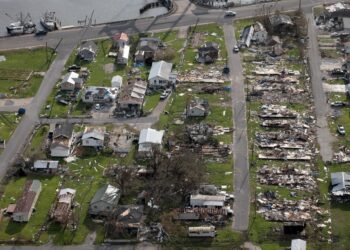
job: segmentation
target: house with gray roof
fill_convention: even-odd
[[[30,169],[33,171],[43,173],[56,173],[58,169],[59,162],[58,161],[48,160],[37,160],[36,162],[35,160],[33,167]]]
[[[103,216],[107,216],[113,211],[114,211],[118,204],[121,194],[120,189],[108,184],[99,189],[95,194],[93,198],[90,203],[89,210],[89,214],[94,215]]]
[[[68,123],[64,123],[62,124],[56,124],[53,133],[53,139],[50,148],[52,158],[53,157],[65,157],[69,156],[72,143],[73,139],[73,125]]]
[[[28,180],[25,184],[23,192],[21,197],[17,200],[15,209],[13,215],[12,214],[12,219],[17,222],[28,222],[31,216],[41,191],[41,182],[38,180]]]
[[[350,195],[350,172],[334,172],[336,173],[331,173],[331,181],[332,189],[331,191],[333,196],[345,196]]]
[[[268,21],[269,23],[270,24],[266,27],[269,27],[272,32],[272,33],[283,34],[290,33],[294,33],[295,31],[295,25],[290,16],[283,14],[277,14],[273,15],[269,15]]]
[[[152,65],[149,75],[148,79],[149,83],[149,87],[150,87],[154,89],[163,88],[163,89],[168,87],[176,83],[176,74],[172,72],[172,68],[173,64],[172,63],[168,63],[164,61],[160,61],[156,62],[153,62]]]
[[[83,60],[88,62],[92,62],[96,57],[98,49],[98,47],[95,42],[91,41],[89,41],[82,43],[82,44],[78,49],[78,56]]]

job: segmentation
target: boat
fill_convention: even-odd
[[[18,17],[18,21],[10,23],[6,28],[7,28],[7,32],[11,35],[17,35],[34,33],[36,30],[36,26],[31,20],[29,13],[24,19],[22,14],[21,12],[19,19]]]
[[[55,12],[46,12],[42,18],[40,20],[41,25],[46,29],[49,31],[53,31],[56,30],[60,28],[60,22],[55,15]]]

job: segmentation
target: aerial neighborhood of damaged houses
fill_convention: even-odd
[[[0,88],[0,152],[4,158],[13,153],[16,158],[8,169],[0,189],[0,244],[44,244],[50,242],[59,245],[82,244],[88,236],[97,244],[116,244],[148,242],[176,247],[210,247],[217,250],[221,246],[237,249],[347,249],[349,242],[350,152],[348,136],[350,129],[350,73],[350,4],[341,2],[315,6],[310,14],[297,11],[282,12],[273,5],[257,6],[255,18],[235,19],[236,12],[223,10],[224,25],[198,23],[168,31],[131,34],[121,31],[104,39],[81,40],[67,57],[60,78],[52,78],[50,70],[62,52],[45,47],[0,52]],[[13,152],[15,136],[28,119],[34,128],[18,147],[19,152]],[[37,118],[26,118],[42,90],[41,81],[52,87],[40,104]],[[217,8],[235,6],[236,1],[193,1],[197,5]],[[61,24],[51,11],[42,21],[60,28]],[[248,148],[238,152],[242,137],[246,137]],[[148,7],[168,6],[170,1],[160,1]],[[234,125],[243,118],[246,122],[243,129]],[[246,113],[237,109],[241,103],[245,103]],[[242,176],[245,161],[249,165],[246,175]],[[18,63],[18,57],[34,62]],[[7,111],[11,104],[16,110]]]

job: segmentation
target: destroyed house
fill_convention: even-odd
[[[82,136],[82,146],[95,147],[103,147],[104,145],[105,136],[106,132],[106,128],[104,127],[86,127]]]
[[[139,44],[138,44],[136,53],[135,54],[135,62],[138,63],[142,63],[146,61],[147,60],[153,60],[156,51],[162,46],[162,42],[160,39],[156,38],[151,38],[143,37],[145,38],[140,38]]]
[[[68,123],[64,123],[62,124],[57,124],[55,125],[55,129],[53,133],[53,139],[50,148],[52,158],[53,157],[65,157],[69,156],[72,142],[73,130],[73,125]]]
[[[61,90],[66,91],[73,91],[77,89],[81,89],[83,84],[83,79],[79,77],[79,74],[74,72],[68,72],[64,77],[61,82],[60,86]]]
[[[117,217],[116,222],[116,226],[120,228],[130,234],[137,233],[139,228],[141,227],[143,219],[143,206],[141,205],[122,205],[117,207],[115,214]]]
[[[114,211],[118,204],[120,197],[120,190],[117,188],[111,185],[105,185],[105,186],[99,189],[95,194],[93,198],[90,203],[89,210],[89,214],[93,215],[102,216],[107,216],[113,211]]]
[[[40,181],[36,180],[28,180],[25,184],[23,192],[21,197],[17,200],[15,209],[12,216],[12,219],[17,222],[28,222],[31,216],[38,198],[40,194],[41,190],[41,185]]]
[[[334,23],[338,22],[339,23],[342,25],[342,28],[346,29],[350,28],[350,4],[338,2],[332,5],[326,6],[325,9],[324,15],[326,19],[332,18]]]
[[[82,101],[85,103],[110,103],[114,101],[115,101],[118,91],[118,89],[116,88],[101,87],[89,86],[89,87],[83,90],[82,97]]]
[[[176,77],[172,72],[173,63],[168,63],[164,61],[159,61],[157,62],[153,62],[152,65],[149,75],[148,79],[149,85],[150,87],[155,89],[160,88],[166,88],[170,86],[171,84],[175,84],[176,82]]]
[[[206,43],[198,49],[198,54],[196,58],[197,62],[202,63],[212,63],[216,60],[218,59],[219,53],[219,46],[217,43],[213,42],[208,42]]]
[[[76,190],[68,188],[64,188],[66,189],[61,189],[58,195],[57,203],[56,204],[52,214],[51,215],[52,218],[56,221],[63,224],[66,223],[70,215],[73,202],[76,192]]]
[[[333,196],[345,196],[350,195],[350,172],[334,172],[336,173],[331,173],[331,181],[332,189],[331,191]]]
[[[269,24],[268,28],[269,27],[272,33],[280,34],[293,33],[295,32],[295,26],[290,16],[283,14],[276,14],[274,15],[270,15],[268,19]]]
[[[146,129],[142,129],[140,133],[139,140],[138,145],[139,143],[138,152],[141,153],[150,153],[153,151],[153,147],[161,147],[163,135],[164,135],[164,130],[158,131],[154,129],[148,128]]]
[[[265,43],[267,39],[268,35],[268,34],[265,28],[262,23],[258,22],[255,22],[254,26],[254,33],[252,39],[254,41],[257,43]]]
[[[189,102],[186,108],[186,116],[189,117],[204,117],[208,115],[209,109],[209,104],[207,100],[198,99],[194,99]]]
[[[98,46],[92,41],[87,41],[89,42],[84,42],[78,49],[78,55],[81,59],[85,61],[92,62],[95,58],[97,54]]]
[[[128,84],[124,86],[119,95],[117,102],[117,109],[122,112],[124,111],[130,113],[130,112],[134,114],[137,116],[141,115],[144,101],[147,88],[147,82],[140,80],[136,80],[132,82],[128,82]]]
[[[191,195],[190,198],[190,205],[193,207],[199,207],[216,208],[220,208],[224,207],[225,203],[225,196],[221,195],[205,195],[197,194],[195,195]]]
[[[126,44],[127,46],[129,42],[129,38],[127,34],[123,32],[119,33],[117,33],[112,37],[113,45],[114,48],[123,48]]]
[[[58,166],[59,161],[45,160],[37,160],[36,162],[35,160],[32,170],[38,172],[53,173],[57,172]]]

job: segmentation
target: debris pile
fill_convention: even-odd
[[[345,146],[343,146],[338,149],[341,151],[334,153],[333,160],[336,163],[345,163],[350,162],[350,150]]]
[[[261,110],[258,115],[260,118],[269,119],[274,119],[278,118],[285,119],[293,119],[297,118],[298,114],[298,113],[287,108],[286,106],[274,105],[270,104],[272,105],[263,105],[261,108]]]
[[[269,192],[267,193],[259,193],[257,199],[257,203],[259,207],[258,213],[262,215],[265,219],[269,221],[290,222],[301,222],[310,221],[315,213],[319,213],[322,214],[323,212],[320,208],[316,206],[316,201],[311,199],[297,200],[278,200],[275,194],[269,195],[274,192]]]
[[[271,167],[264,165],[257,171],[258,175],[257,174],[257,179],[260,184],[269,185],[276,185],[281,186],[290,187],[297,190],[306,190],[310,191],[317,188],[317,184],[315,180],[311,175],[311,171],[309,170],[286,166],[280,168],[276,167]]]

